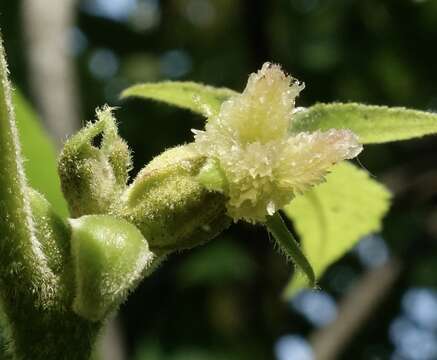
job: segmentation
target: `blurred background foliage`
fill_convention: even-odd
[[[293,269],[272,248],[265,229],[241,224],[233,225],[227,232],[206,246],[170,258],[156,273],[144,281],[121,309],[119,317],[120,335],[127,360],[203,360],[264,359],[295,360],[320,359],[437,359],[437,169],[435,161],[437,138],[430,137],[407,142],[366,147],[359,160],[361,165],[395,192],[395,200],[382,234],[368,236],[352,251],[329,270],[320,283],[322,291],[301,293],[292,300],[283,300],[280,295]],[[437,37],[437,0],[273,0],[81,0],[74,3],[74,24],[67,28],[65,50],[73,65],[78,88],[76,95],[78,119],[92,119],[96,107],[106,103],[119,107],[116,114],[120,122],[120,131],[134,152],[135,166],[133,174],[166,148],[192,140],[190,129],[203,127],[201,117],[184,111],[139,100],[119,101],[119,92],[134,83],[167,79],[190,80],[242,90],[248,75],[267,61],[279,62],[291,74],[307,84],[298,101],[300,107],[316,102],[351,101],[394,106],[404,106],[433,111],[437,110],[437,68],[435,64]],[[33,86],[41,92],[50,91],[44,82],[33,85],[25,34],[24,0],[0,2],[0,19],[13,81],[35,108],[44,113]],[[329,358],[323,340],[338,347]],[[42,160],[41,174],[54,170],[45,168]],[[61,107],[57,121],[64,121]],[[45,122],[46,131],[51,132],[49,123]],[[374,304],[368,309],[368,296]],[[47,12],[53,11],[48,1]]]

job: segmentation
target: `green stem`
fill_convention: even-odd
[[[0,274],[1,294],[3,298],[3,306],[7,306],[8,302],[13,308],[17,306],[17,298],[24,296],[36,306],[40,306],[49,297],[54,285],[54,276],[47,265],[46,259],[42,251],[41,246],[35,236],[32,215],[26,190],[26,181],[24,173],[21,153],[18,138],[11,98],[11,91],[3,46],[0,39],[0,160],[1,167],[0,186]]]
[[[53,360],[57,359],[84,360],[90,357],[101,323],[93,323],[79,317],[71,309],[72,288],[60,271],[53,271],[53,258],[41,241],[45,241],[45,237],[55,236],[51,226],[39,227],[39,222],[48,221],[46,217],[39,218],[31,209],[30,196],[26,182],[11,97],[11,89],[3,44],[0,36],[0,209],[0,302],[5,329],[9,351],[14,359]],[[68,268],[68,264],[64,264],[64,269]],[[53,254],[57,249],[52,249]]]
[[[312,267],[302,251],[299,245],[290,231],[287,227],[279,212],[277,212],[273,215],[268,217],[266,224],[268,230],[273,236],[277,242],[277,243],[286,256],[289,256],[298,269],[302,270],[309,280],[309,285],[314,288],[316,284],[316,278]]]

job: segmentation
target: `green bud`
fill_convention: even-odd
[[[119,219],[106,215],[90,215],[70,220],[72,234],[71,241],[71,252],[74,264],[76,292],[73,304],[74,311],[81,316],[93,321],[102,320],[120,304],[124,301],[128,293],[138,282],[141,278],[143,273],[154,258],[154,254],[149,249],[147,242],[137,228],[123,219]]]
[[[160,254],[190,248],[205,242],[213,238],[230,224],[230,220],[226,215],[225,198],[221,193],[210,191],[198,181],[197,176],[206,159],[195,152],[189,144],[168,150],[156,158],[140,172],[134,182],[130,185],[121,198],[121,205],[117,214],[136,225],[147,239],[152,251]]]
[[[97,111],[97,121],[89,124],[66,142],[59,159],[58,170],[60,175],[62,188],[68,203],[72,217],[77,217],[89,214],[107,213],[114,202],[125,188],[128,178],[128,173],[131,168],[131,156],[127,144],[118,135],[116,123],[109,106]],[[94,144],[101,137],[100,145]]]

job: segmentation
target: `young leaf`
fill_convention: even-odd
[[[301,238],[301,242],[304,253],[313,267],[317,278],[321,276],[327,267],[339,258],[352,247],[363,235],[380,230],[382,219],[389,207],[390,194],[384,186],[371,179],[365,171],[358,169],[350,163],[344,162],[335,167],[326,178],[326,182],[316,187],[311,191],[297,197],[285,208],[285,212],[292,220]],[[300,276],[293,276],[285,291],[285,296],[292,296],[299,290],[308,286],[307,280]]]
[[[23,156],[26,160],[24,163],[25,171],[29,181],[29,185],[43,194],[53,207],[57,213],[63,217],[68,217],[68,212],[67,205],[62,193],[59,178],[57,171],[57,158],[55,148],[50,138],[41,125],[40,121],[28,102],[24,98],[16,89],[13,95],[13,101],[16,113],[17,125],[19,135],[21,140]]]
[[[70,231],[65,220],[59,216],[51,205],[42,194],[31,188],[27,188],[32,212],[36,235],[41,244],[42,249],[47,258],[47,266],[58,276],[67,272],[68,264],[70,255],[69,250],[70,246],[69,241],[70,235]]]
[[[310,131],[336,129],[349,129],[357,135],[361,143],[382,143],[409,139],[437,133],[437,114],[428,112],[414,110],[398,107],[373,106],[354,103],[339,103],[325,104],[321,103],[295,113],[292,122],[292,127],[291,132],[296,133],[304,131]]]
[[[221,103],[237,93],[227,88],[217,88],[193,82],[186,82],[168,81],[157,83],[148,83],[132,86],[122,92],[121,98],[132,97],[139,97],[158,101],[193,111],[207,117],[215,115],[219,112]]]

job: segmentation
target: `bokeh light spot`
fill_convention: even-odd
[[[427,330],[420,328],[405,316],[400,316],[393,321],[389,330],[389,335],[392,342],[396,348],[392,358],[395,358],[407,360],[426,360],[437,359],[437,336],[433,333]]]
[[[162,55],[161,60],[161,67],[160,65],[162,75],[166,77],[175,78],[179,78],[185,75],[190,71],[191,67],[191,59],[189,55],[185,51],[181,50],[170,50]]]
[[[118,58],[114,52],[108,49],[96,49],[91,56],[89,62],[89,70],[96,78],[101,79],[107,79],[113,77],[117,72],[119,68],[119,62]]]
[[[317,327],[325,326],[335,320],[337,313],[337,307],[335,301],[331,295],[324,291],[306,290],[301,292],[291,300],[291,304],[294,309],[305,317],[312,324]]]
[[[185,7],[185,14],[188,20],[194,25],[199,27],[203,27],[210,26],[214,22],[216,15],[216,10],[213,4],[210,0],[188,0]]]
[[[85,34],[77,27],[72,27],[69,32],[69,48],[68,48],[71,55],[76,56],[77,56],[83,53],[86,49],[88,45],[88,39],[87,39]]]
[[[424,288],[412,288],[407,291],[403,297],[402,302],[402,306],[404,311],[407,316],[419,326],[431,330],[437,330],[437,291],[432,289]]]
[[[389,257],[389,250],[384,240],[381,236],[377,235],[370,235],[365,237],[359,242],[355,248],[355,251],[360,261],[365,267],[370,268],[374,268],[382,265],[388,261]]]
[[[302,337],[298,335],[285,335],[278,339],[275,345],[274,349],[277,360],[314,360],[313,352],[309,343]]]
[[[82,9],[86,12],[92,15],[107,18],[116,21],[122,21],[127,20],[130,15],[135,9],[137,4],[137,0],[84,0],[82,3]]]
[[[130,17],[129,21],[133,28],[139,31],[146,31],[154,28],[158,26],[160,22],[161,18],[161,12],[159,2],[158,0],[143,0],[138,2],[136,9],[132,13]]]

